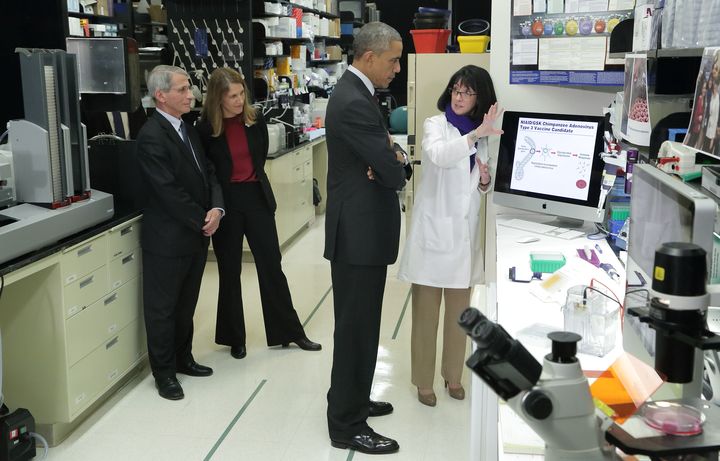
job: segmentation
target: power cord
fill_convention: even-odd
[[[49,451],[49,446],[47,441],[43,436],[38,433],[33,432],[29,432],[30,437],[37,439],[42,445],[44,450],[42,457],[38,461],[42,461],[46,459]]]

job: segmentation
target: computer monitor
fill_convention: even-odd
[[[680,179],[647,164],[636,164],[633,171],[627,264],[626,269],[628,287],[624,302],[625,308],[644,307],[650,294],[654,269],[655,250],[662,244],[668,242],[694,243],[706,251],[708,274],[707,284],[713,282],[713,249],[716,208],[715,200],[685,184]],[[624,319],[623,349],[653,365],[656,352],[656,334],[654,330],[634,316],[626,315]],[[695,376],[692,383],[684,385],[682,389],[671,386],[655,394],[655,398],[676,398],[683,394],[699,396],[702,379],[702,352],[698,350],[695,355]],[[717,305],[717,285],[709,285],[708,290],[711,294],[710,305]]]
[[[667,242],[695,243],[707,252],[707,266],[710,274],[712,264],[714,223],[716,214],[716,202],[704,194],[697,191],[680,180],[652,166],[645,164],[637,164],[633,170],[628,250],[628,282],[632,285],[642,285],[643,279],[649,287],[652,278],[655,252],[660,245]]]
[[[501,136],[494,190],[494,204],[553,215],[567,221],[561,226],[568,227],[568,223],[580,224],[584,221],[599,222],[603,221],[603,206],[600,202],[604,161],[597,155],[604,150],[604,118],[599,116],[534,113],[506,111],[503,120],[503,135]]]

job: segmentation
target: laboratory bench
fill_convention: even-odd
[[[586,235],[571,239],[564,239],[504,226],[511,219],[520,218],[524,220],[547,224],[551,217],[538,214],[498,214],[496,218],[496,282],[488,283],[484,290],[476,290],[471,305],[476,306],[490,319],[499,323],[513,338],[518,339],[542,365],[544,355],[550,352],[550,341],[543,336],[549,330],[564,330],[563,306],[565,302],[565,291],[569,286],[589,284],[591,277],[610,287],[621,300],[624,294],[625,276],[623,266],[605,239],[595,240],[586,237],[596,230],[593,225],[587,225],[581,229]],[[544,452],[542,440],[477,376],[473,375],[471,395],[471,458],[492,461],[505,459],[512,454],[539,455]],[[528,283],[513,282],[509,277],[509,268],[530,264],[529,252],[549,252],[562,253],[566,259],[570,275],[554,293],[544,293],[538,289],[539,280]],[[622,350],[622,339],[618,320],[615,348],[603,357],[579,353],[578,357],[585,372],[606,370]],[[578,250],[592,249],[601,262],[611,264],[618,272],[617,276],[611,278],[607,272],[584,261],[578,257]],[[527,236],[535,237],[537,241],[528,241]],[[543,274],[543,279],[547,279],[549,274]],[[546,296],[543,301],[537,295]]]
[[[141,213],[137,210],[116,210],[114,217],[46,247],[0,265],[3,287],[0,297],[0,327],[3,345],[3,393],[10,408],[28,408],[35,418],[38,432],[45,436],[51,446],[58,444],[87,416],[140,368],[146,357],[146,341],[142,314],[141,259],[140,239]]]

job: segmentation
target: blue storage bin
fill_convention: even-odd
[[[341,34],[344,35],[353,35],[353,24],[351,23],[342,23],[341,26]]]

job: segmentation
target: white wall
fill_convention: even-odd
[[[602,115],[602,109],[610,104],[617,87],[599,87],[591,89],[566,86],[534,85],[509,85],[510,34],[511,20],[511,5],[509,0],[492,0],[492,15],[491,58],[490,71],[500,106],[507,110],[594,115]],[[486,242],[486,278],[488,282],[496,280],[495,267],[495,208],[489,202],[488,207]],[[498,137],[490,145],[491,152],[497,153]]]

